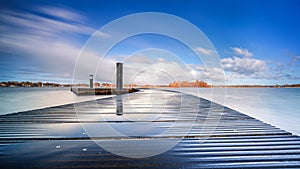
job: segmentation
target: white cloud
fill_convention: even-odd
[[[107,38],[111,37],[111,35],[98,30],[98,31],[93,34],[93,36],[94,36],[100,37]]]
[[[213,50],[207,49],[200,47],[199,47],[195,49],[196,51],[204,55],[211,55],[213,52]]]
[[[210,83],[215,85],[217,84],[221,84],[225,83],[225,75],[223,70],[219,68],[214,68],[204,67],[203,65],[199,65],[189,64],[186,66],[191,70],[195,71],[194,75],[193,75],[195,79],[206,81]]]
[[[70,9],[66,10],[66,9],[50,6],[44,6],[42,7],[38,7],[38,10],[45,14],[56,17],[60,19],[64,19],[78,22],[82,22],[83,21],[87,19],[82,15],[79,14],[75,12]]]
[[[189,70],[186,66],[173,61],[163,60],[162,62],[162,58],[151,58],[147,56],[143,56],[139,62],[137,57],[129,58],[124,61],[124,75],[123,79],[125,84],[127,83],[142,84],[167,84],[173,81],[180,80],[178,81],[188,80],[192,80],[193,78]],[[100,63],[95,77],[96,80],[104,82],[115,83],[115,68],[116,58],[110,57],[105,58],[101,63],[99,61],[100,58],[91,52],[86,51],[81,57],[81,58],[77,64],[75,76],[75,81],[81,82],[79,81],[86,79],[88,74],[95,73],[97,64]]]
[[[231,48],[233,53],[233,55],[238,55],[221,59],[221,63],[223,67],[226,72],[227,78],[231,79],[236,78],[236,79],[241,78],[265,78],[269,77],[269,70],[266,61],[254,58],[252,53],[248,51],[248,49],[237,48],[235,47],[236,48]],[[239,56],[241,57],[236,57]]]
[[[53,18],[49,18],[35,14],[27,12],[19,12],[8,10],[0,12],[0,16],[1,20],[7,27],[19,32],[26,34],[34,34],[43,36],[46,35],[53,35],[57,36],[58,34],[67,33],[67,34],[76,33],[89,35],[95,32],[97,30],[95,29],[90,27],[80,22],[81,21],[71,23],[57,19]],[[12,30],[9,32],[13,32]]]
[[[95,73],[95,69],[99,62],[98,69],[96,75],[96,80],[99,81],[113,83],[115,82],[115,65],[116,61],[120,61],[124,63],[124,83],[147,84],[167,84],[173,81],[179,80],[180,81],[189,80],[187,81],[194,80],[189,68],[177,58],[170,53],[163,50],[157,49],[149,49],[145,50],[142,50],[138,52],[131,55],[122,55],[106,56],[100,64],[99,59],[102,59],[94,53],[86,50],[82,51],[80,58],[78,61],[76,69],[76,80],[82,80],[86,79],[86,75],[91,73]]]
[[[244,57],[251,57],[254,55],[252,53],[247,50],[249,49],[244,49],[236,47],[232,47],[231,49],[234,53],[236,55]]]
[[[39,10],[47,15],[55,16],[49,18],[44,15],[40,15],[36,13],[26,12],[21,13],[16,11],[5,11],[0,13],[1,22],[6,23],[0,26],[1,31],[0,48],[2,52],[9,52],[14,53],[20,57],[24,57],[29,60],[33,60],[36,64],[34,64],[37,73],[42,72],[44,80],[51,79],[72,79],[73,72],[77,56],[81,52],[81,56],[77,64],[75,78],[75,83],[85,81],[88,74],[95,74],[96,80],[101,81],[114,82],[115,70],[115,63],[120,57],[108,57],[103,60],[96,73],[96,68],[102,57],[91,51],[80,51],[82,46],[76,44],[77,40],[73,37],[79,34],[88,35],[92,34],[95,29],[80,21],[85,17],[77,14],[72,11],[68,11],[65,9],[61,9],[48,7],[44,7]],[[172,81],[177,80],[191,80],[192,76],[189,69],[179,60],[171,60],[163,54],[153,58],[146,55],[142,55],[136,54],[136,57],[121,57],[125,61],[124,76],[124,82],[130,82],[131,80],[135,83],[162,84],[167,84]],[[96,36],[108,37],[110,36],[100,31]],[[24,69],[21,73],[27,73]],[[211,53],[207,49],[206,53]],[[60,13],[55,14],[56,10]]]
[[[259,72],[264,72],[266,69],[266,65],[265,61],[257,59],[244,57],[242,58],[235,57],[231,58],[223,58],[221,61],[223,67],[226,71],[235,72],[240,74],[249,75]]]
[[[291,60],[289,64],[289,65],[293,65],[297,64],[300,60],[300,56],[294,56]]]
[[[293,76],[285,70],[281,69],[283,65],[274,65],[274,63],[269,61],[257,59],[253,57],[253,54],[246,49],[236,48],[230,48],[233,50],[233,54],[235,55],[242,56],[240,57],[234,56],[221,59],[221,62],[223,67],[226,72],[226,76],[228,81],[235,81],[235,80],[239,81],[242,79],[253,79],[251,80],[257,79],[271,80],[294,79],[299,79],[299,77]]]
[[[26,66],[33,66],[45,76],[38,76],[47,80],[61,78],[68,78],[71,80],[76,59],[81,49],[81,45],[76,38],[79,34],[84,35],[91,35],[97,30],[84,23],[85,17],[70,10],[62,8],[52,7],[40,7],[40,12],[44,12],[43,14],[39,13],[34,13],[29,11],[23,12],[8,10],[4,10],[0,12],[0,52],[5,53],[10,53],[19,58],[32,61],[32,65],[23,65]],[[102,32],[98,32],[97,36],[105,37],[109,37],[109,35]],[[46,17],[52,15],[55,17]]]
[[[164,57],[164,56],[154,58],[148,55],[143,55],[145,56],[141,57],[141,61],[148,61],[146,62],[137,62],[137,59],[140,58],[140,55],[136,55],[134,56],[129,58],[124,62],[125,66],[124,67],[124,71],[126,71],[126,74],[124,74],[124,81],[125,83],[148,84],[167,84],[173,81],[177,81],[189,80],[193,79],[192,75],[186,65],[182,64],[181,64],[179,60],[173,61],[167,59],[168,56]],[[144,59],[145,58],[151,58],[151,62]]]

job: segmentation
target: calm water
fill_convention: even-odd
[[[182,88],[181,91],[187,93],[202,97],[215,102],[226,105],[226,106],[268,123],[276,126],[280,128],[293,133],[293,134],[300,135],[300,88],[237,88],[217,89],[219,88],[211,89],[204,89]],[[226,95],[222,94],[225,89]],[[174,90],[181,90],[179,89],[171,89]]]
[[[213,89],[215,93],[212,93],[212,89],[200,89],[184,88],[180,91],[202,97],[227,106],[231,108],[281,128],[298,135],[300,135],[300,88],[250,88],[246,89],[238,88],[230,88],[226,89],[226,96],[222,94],[223,89]],[[70,88],[0,88],[0,114],[5,114],[41,108],[60,105],[74,102],[90,100],[97,98],[110,97],[108,96],[84,96],[78,97],[68,90]],[[179,89],[171,89],[174,90],[181,90]]]
[[[79,97],[72,93],[69,88],[0,88],[0,115],[12,113],[29,110],[42,108],[61,105],[71,103],[96,99],[100,98],[109,97],[111,96],[81,96]]]

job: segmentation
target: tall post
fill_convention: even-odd
[[[93,75],[89,75],[89,79],[90,85],[89,84],[90,88],[93,88]]]
[[[117,79],[115,80],[117,81],[116,88],[118,90],[122,90],[123,88],[123,63],[116,63],[116,69],[117,67],[116,75]]]

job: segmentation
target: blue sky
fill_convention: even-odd
[[[26,1],[12,1],[0,1],[0,81],[45,81],[67,83],[71,83],[73,71],[77,56],[85,43],[94,32],[109,22],[126,15],[142,12],[162,12],[178,16],[190,22],[199,28],[210,40],[219,54],[222,65],[225,72],[227,84],[287,84],[300,83],[300,2],[295,0],[285,1],[268,0],[260,1],[217,0],[213,1],[167,1],[139,0],[117,1],[112,0],[84,1],[69,0],[51,1],[36,0]],[[122,56],[144,48],[160,48],[169,50],[178,55],[197,76],[201,80],[210,80],[203,76],[203,67],[199,64],[187,59],[184,51],[189,51],[181,46],[180,50],[176,50],[180,44],[171,39],[152,35],[131,38],[114,49],[111,54]],[[155,62],[163,61],[158,58]]]

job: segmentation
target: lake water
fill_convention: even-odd
[[[71,89],[66,87],[64,88],[8,88],[0,88],[0,115],[25,111],[29,110],[55,106],[72,103],[77,102],[93,100],[101,98],[110,97],[112,96],[81,96],[79,97],[69,90]]]
[[[204,89],[183,88],[181,89],[171,89],[191,94],[205,98],[221,104],[266,122],[298,135],[300,135],[300,88],[227,88],[225,96],[223,93],[224,89],[219,88],[209,89],[210,88]],[[81,96],[79,97],[70,92],[69,88],[0,88],[0,115],[35,109],[60,105],[76,102],[98,99],[98,98],[111,97],[109,96]]]

